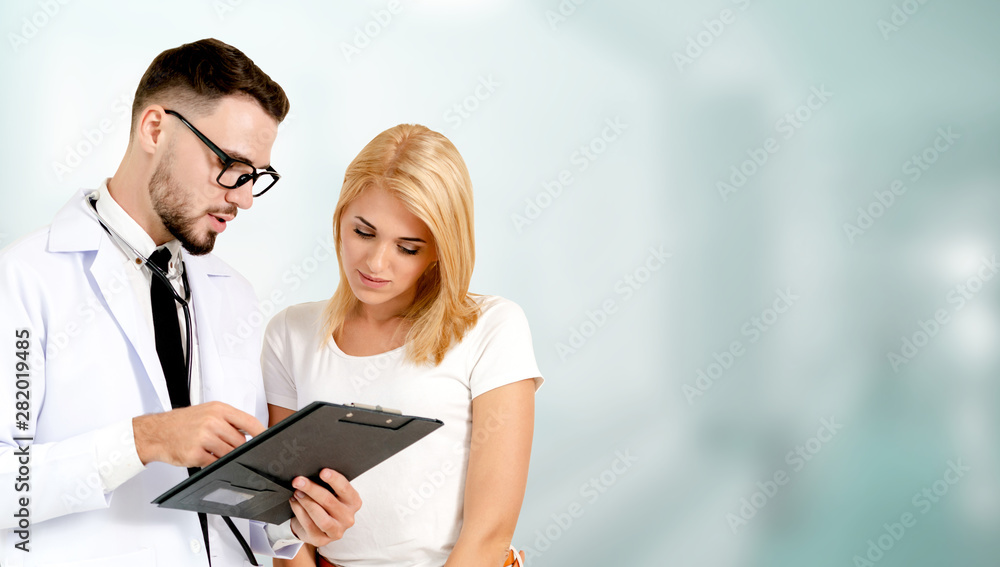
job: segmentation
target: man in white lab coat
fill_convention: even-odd
[[[296,478],[295,518],[280,527],[156,507],[150,501],[189,475],[188,467],[204,467],[263,430],[267,415],[259,364],[259,337],[236,329],[257,306],[253,288],[238,273],[210,254],[217,235],[280,177],[270,164],[271,147],[289,106],[283,90],[240,51],[217,40],[203,40],[160,53],[140,81],[133,106],[129,147],[115,175],[96,189],[73,195],[48,227],[25,236],[0,253],[0,338],[0,417],[0,565],[119,566],[186,565],[238,566],[254,564],[254,553],[291,558],[304,541],[319,547],[339,537],[352,523],[361,501],[349,483],[335,471],[322,471],[326,486]]]

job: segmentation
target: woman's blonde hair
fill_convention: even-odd
[[[342,331],[346,318],[358,308],[360,303],[349,286],[343,265],[341,219],[346,207],[365,191],[374,188],[385,190],[400,200],[409,211],[426,224],[435,241],[437,260],[418,280],[415,301],[402,315],[412,323],[405,340],[407,358],[417,364],[429,362],[439,364],[450,347],[461,340],[467,331],[477,322],[480,310],[468,291],[475,260],[473,197],[471,180],[465,163],[455,146],[444,136],[421,125],[401,124],[381,133],[365,146],[347,168],[341,192],[333,217],[333,231],[341,279],[324,312],[324,331],[326,339],[336,336]]]

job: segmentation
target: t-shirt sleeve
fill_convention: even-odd
[[[471,396],[474,398],[490,390],[525,379],[534,378],[536,391],[544,382],[535,359],[528,322],[522,309],[516,304],[507,300],[498,298],[494,304],[484,311],[472,334],[472,367],[470,375]]]
[[[273,317],[266,329],[264,337],[261,358],[261,365],[266,399],[267,403],[293,410],[297,410],[297,393],[295,383],[289,368],[291,354],[288,350],[287,308]]]

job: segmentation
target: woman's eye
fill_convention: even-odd
[[[363,238],[371,238],[375,235],[367,233],[366,233],[355,227],[354,231],[356,234]]]
[[[419,252],[418,251],[417,249],[409,249],[405,247],[399,245],[399,249],[404,253],[410,255],[415,255]]]

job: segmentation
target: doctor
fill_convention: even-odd
[[[262,431],[266,412],[259,362],[259,336],[238,343],[222,340],[255,309],[256,297],[248,281],[210,253],[218,234],[280,177],[270,165],[271,147],[289,106],[284,91],[239,50],[211,38],[165,51],[153,61],[136,90],[128,149],[115,175],[97,188],[73,196],[49,226],[24,237],[0,253],[0,414],[0,565],[118,566],[193,565],[220,567],[256,564],[252,553],[291,558],[304,541],[319,547],[339,537],[353,522],[361,500],[344,477],[328,469],[321,474],[327,486],[296,478],[295,518],[281,527],[155,507],[151,500],[189,475],[188,467],[204,467]]]

